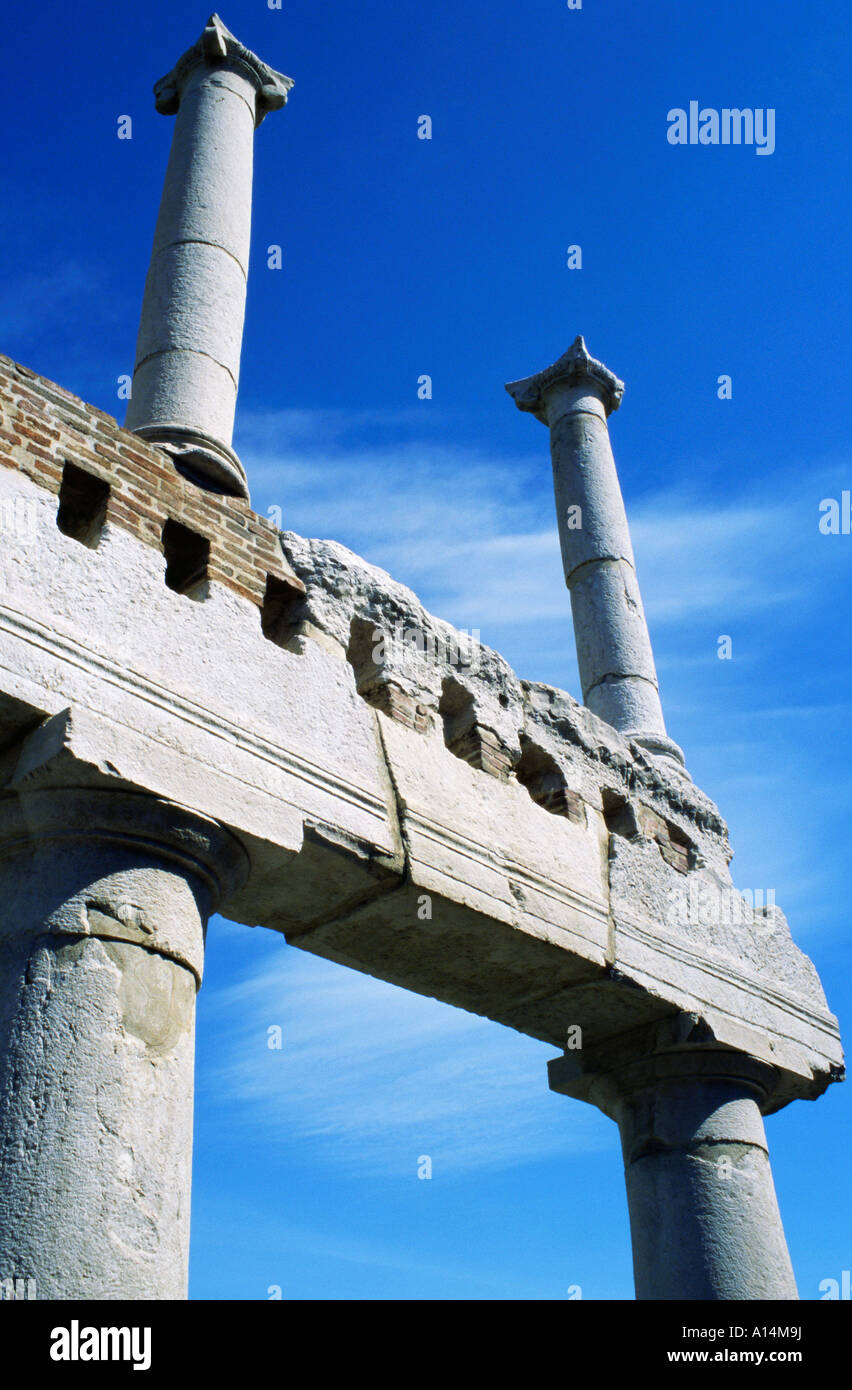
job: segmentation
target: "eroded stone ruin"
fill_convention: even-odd
[[[245,293],[253,131],[293,85],[243,48],[213,15],[199,41],[156,88],[159,109],[178,116],[143,310],[127,427],[8,358],[0,358],[0,502],[32,518],[38,545],[15,527],[4,537],[0,585],[0,1278],[34,1280],[38,1298],[182,1298],[187,1288],[195,995],[202,980],[205,924],[211,913],[282,932],[293,945],[489,1018],[562,1049],[549,1068],[552,1089],[597,1105],[620,1124],[639,1298],[797,1298],[771,1176],[762,1117],[796,1099],[813,1099],[842,1074],[840,1039],[817,975],[776,908],[753,910],[732,886],[727,829],[716,807],[693,783],[666,729],[607,427],[623,386],[578,340],[554,366],[507,389],[550,430],[561,544],[575,623],[584,706],[564,691],[522,680],[501,657],[425,611],[412,592],[336,543],[281,532],[250,508],[245,470],[231,447]]]

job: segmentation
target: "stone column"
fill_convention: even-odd
[[[247,862],[238,841],[214,823],[154,796],[117,791],[49,789],[0,798],[0,1279],[34,1280],[37,1299],[180,1299],[186,1297],[192,1151],[195,996],[201,979],[206,921],[220,899],[243,879]]]
[[[571,347],[551,368],[505,386],[520,410],[530,412],[549,427],[558,525],[565,577],[570,592],[578,663],[584,703],[597,715],[655,753],[683,764],[683,753],[666,735],[654,661],[637,578],[627,519],[608,434],[607,416],[619,407],[624,385],[601,363],[590,357],[580,336]]]
[[[568,1054],[548,1064],[551,1089],[592,1102],[619,1123],[631,1226],[636,1297],[641,1300],[796,1300],[798,1296],[775,1193],[761,1113],[772,1106],[773,1068],[744,1054],[719,1048],[647,1049],[635,1036],[619,1045],[602,1046],[594,1055]]]
[[[268,111],[283,107],[293,82],[271,69],[235,39],[214,14],[199,40],[154,88],[157,111],[177,116],[144,295],[132,389],[124,426],[173,453],[182,472],[210,490],[248,497],[244,468],[231,448],[244,320],[250,236],[254,132]]]

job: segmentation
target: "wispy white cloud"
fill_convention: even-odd
[[[539,451],[525,456],[490,456],[474,444],[447,445],[448,428],[431,417],[428,435],[416,410],[389,416],[361,413],[286,411],[242,418],[242,452],[248,462],[258,506],[281,505],[284,525],[307,535],[337,538],[415,589],[429,606],[440,605],[439,615],[463,627],[564,620],[569,606],[562,575],[544,430]],[[795,603],[813,586],[805,556],[811,533],[802,516],[802,497],[769,489],[765,477],[752,491],[724,501],[709,500],[681,484],[641,499],[630,507],[631,528],[648,619],[656,629],[721,613],[731,619]],[[820,492],[814,469],[813,490]]]
[[[547,1088],[546,1062],[555,1049],[495,1024],[281,945],[279,950],[265,950],[263,964],[230,986],[206,996],[205,1008],[216,1029],[218,1061],[205,1083],[219,1100],[241,1108],[244,1123],[284,1142],[295,1135],[311,1143],[317,1160],[361,1165],[377,1173],[411,1174],[420,1155],[429,1155],[436,1171],[457,1173],[516,1165],[552,1154],[603,1149],[618,1142],[614,1127],[593,1109],[553,1097]],[[282,1050],[268,1048],[268,1028],[282,1027]]]
[[[706,503],[685,507],[678,498],[662,495],[644,500],[631,516],[631,530],[648,618],[658,624],[678,622],[705,614],[723,613],[734,617],[792,602],[802,593],[806,577],[789,550],[779,553],[778,536],[795,537],[791,505],[760,506],[747,501],[708,507]]]

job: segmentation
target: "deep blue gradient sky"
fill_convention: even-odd
[[[849,1026],[850,592],[852,537],[819,533],[819,502],[850,488],[848,6],[840,0],[586,1],[578,12],[555,0],[389,3],[223,0],[222,18],[244,43],[297,81],[288,106],[257,133],[253,249],[236,439],[258,510],[281,507],[284,528],[339,540],[413,587],[432,611],[480,634],[522,674],[578,692],[568,601],[561,578],[545,430],[515,409],[502,384],[548,365],[578,334],[627,384],[623,406],[610,422],[671,733],[731,826],[737,886],[772,891],[825,982],[830,1005]],[[274,935],[213,920],[200,1004],[192,1278],[194,1298],[337,1298],[562,1298],[577,1284],[586,1299],[633,1297],[626,1207],[616,1129],[595,1111],[547,1092],[547,1046],[301,954]],[[3,92],[5,155],[0,174],[0,349],[122,419],[115,380],[132,369],[139,308],[173,122],[155,113],[150,87],[200,34],[208,12],[187,0],[32,5],[8,0]],[[767,1122],[781,1207],[803,1298],[852,1265],[846,1088],[837,1087],[815,1104],[797,1103]],[[776,109],[776,151],[668,145],[666,114],[694,99],[707,106]],[[282,244],[283,270],[266,269],[269,244]],[[566,247],[582,245],[583,270],[566,268]],[[265,1047],[270,1024],[285,1030],[280,1053]],[[419,115],[433,117],[432,142],[416,139]],[[416,399],[421,373],[434,378],[433,400]],[[118,116],[132,116],[133,140],[117,140]],[[420,1154],[433,1157],[432,1181],[415,1176]],[[719,374],[731,374],[733,399],[717,399]],[[733,660],[716,658],[720,635],[732,636]]]

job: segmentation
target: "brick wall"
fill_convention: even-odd
[[[282,581],[294,595],[305,591],[281,552],[278,529],[241,499],[206,492],[181,477],[168,454],[119,427],[115,419],[7,357],[0,355],[0,465],[22,472],[50,492],[59,495],[65,464],[70,463],[109,485],[105,520],[163,552],[162,532],[167,519],[179,523],[210,542],[207,576],[262,607],[269,577]]]

